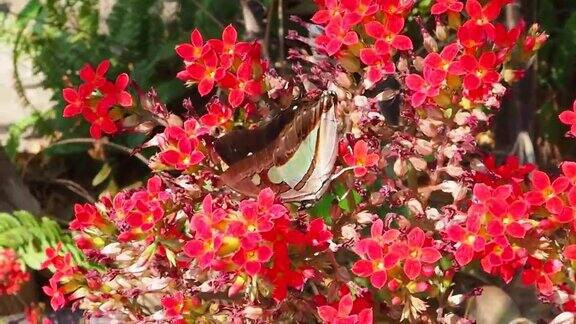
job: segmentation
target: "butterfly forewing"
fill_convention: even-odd
[[[296,201],[313,200],[321,196],[328,184],[336,160],[338,142],[335,95],[326,92],[315,102],[304,102],[299,105],[281,112],[275,119],[257,129],[234,131],[216,140],[215,149],[229,167],[221,176],[222,181],[233,189],[247,196],[256,196],[262,188],[271,187],[283,201]]]

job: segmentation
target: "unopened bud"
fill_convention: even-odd
[[[438,22],[435,29],[435,35],[438,40],[442,42],[446,40],[448,38],[447,27]]]

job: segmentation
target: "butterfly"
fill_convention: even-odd
[[[264,124],[254,129],[242,129],[234,130],[215,140],[214,149],[228,167],[219,178],[228,186],[239,193],[255,198],[262,189],[270,187],[283,202],[297,202],[317,200],[324,194],[331,182],[338,151],[338,125],[336,113],[337,98],[334,92],[326,91],[314,100],[304,100],[291,107],[283,110]]]

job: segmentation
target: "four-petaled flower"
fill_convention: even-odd
[[[365,309],[361,311],[357,314],[351,315],[353,304],[353,299],[351,294],[348,294],[341,298],[337,309],[331,306],[323,306],[317,307],[318,314],[323,323],[334,324],[354,324],[356,323],[361,324],[373,324],[373,314],[371,308]]]
[[[378,162],[380,157],[377,153],[369,153],[368,143],[364,140],[360,140],[355,143],[353,151],[349,151],[343,158],[347,165],[354,167],[354,173],[356,177],[363,177],[367,172],[369,167],[375,166]]]
[[[570,129],[568,133],[569,134],[573,136],[576,136],[576,101],[574,101],[572,108],[572,110],[567,110],[560,113],[559,118],[561,122],[565,124],[570,126]]]

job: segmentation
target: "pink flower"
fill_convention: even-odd
[[[570,184],[569,178],[560,176],[552,182],[547,174],[544,172],[536,170],[531,174],[531,181],[533,190],[526,194],[526,200],[531,204],[537,206],[547,203],[547,208],[554,209],[552,204],[558,204],[559,197],[558,196],[566,191]]]
[[[447,12],[456,13],[458,13],[462,11],[464,7],[464,4],[458,0],[436,0],[436,2],[431,8],[431,14],[435,15],[439,15],[443,14]]]
[[[356,177],[363,177],[367,172],[369,167],[375,166],[378,162],[380,157],[377,153],[368,153],[368,144],[364,140],[360,140],[355,143],[354,147],[353,152],[348,152],[343,158],[347,165],[354,167],[354,173]]]
[[[477,218],[478,217],[469,216],[466,223],[466,229],[459,225],[449,225],[446,230],[447,238],[452,241],[457,243],[455,253],[454,251],[454,256],[457,262],[460,266],[464,266],[472,261],[475,254],[484,251],[486,240],[478,234],[480,227],[480,223]]]
[[[50,302],[53,310],[57,310],[63,307],[66,302],[65,296],[62,287],[58,287],[57,281],[53,278],[49,280],[49,286],[42,286],[43,291],[47,296],[51,297]]]
[[[527,263],[527,269],[523,270],[521,278],[523,283],[527,285],[535,285],[540,293],[547,296],[551,295],[554,291],[554,284],[551,279],[553,275],[560,271],[562,267],[562,263],[558,260],[553,259],[544,261],[529,256]]]
[[[249,275],[253,277],[259,274],[262,268],[262,264],[267,262],[272,258],[273,252],[271,248],[265,245],[261,245],[250,249],[242,249],[233,256],[232,259],[233,262],[240,267]]]
[[[343,20],[344,19],[336,15],[328,24],[325,29],[325,35],[322,35],[316,38],[317,44],[323,48],[329,56],[333,56],[340,50],[343,45],[353,45],[359,42],[358,36],[355,32],[350,30],[353,26]]]
[[[479,88],[483,85],[491,86],[494,83],[498,82],[500,78],[499,72],[494,71],[498,63],[496,55],[492,52],[484,52],[478,61],[473,55],[467,54],[462,56],[459,61],[456,69],[461,71],[464,76],[464,87],[468,90],[475,90]]]
[[[403,271],[409,279],[414,280],[422,273],[422,263],[429,264],[434,264],[442,257],[440,253],[436,248],[429,246],[424,246],[426,238],[424,231],[418,227],[415,227],[408,233],[406,242],[398,243],[391,246],[392,253],[397,253],[404,262]]]
[[[576,136],[576,101],[574,101],[572,108],[572,110],[567,110],[560,113],[559,118],[561,122],[571,127],[569,132],[567,133],[573,136]]]
[[[228,96],[228,100],[231,106],[235,108],[241,105],[245,101],[246,96],[254,98],[260,96],[263,90],[262,87],[262,82],[259,80],[255,80],[253,74],[252,70],[253,66],[251,60],[241,63],[237,70],[236,75],[234,79],[234,85],[231,90]]]
[[[370,21],[364,25],[367,34],[377,40],[382,40],[392,48],[399,50],[412,50],[413,46],[410,38],[404,35],[398,35],[404,27],[404,18],[397,16],[388,16],[388,20],[385,24],[375,21]]]
[[[371,47],[365,48],[360,51],[360,58],[363,63],[367,65],[365,78],[369,83],[370,87],[384,78],[389,74],[393,74],[395,71],[395,66],[391,59],[390,48],[388,44],[382,40],[377,40],[375,43],[373,48]]]
[[[207,105],[208,113],[202,116],[199,120],[202,125],[209,128],[222,127],[229,123],[233,117],[232,114],[233,113],[229,106],[222,103],[218,100],[216,100]]]
[[[322,321],[322,323],[337,324],[373,324],[373,314],[371,308],[360,311],[358,315],[350,315],[353,307],[353,299],[351,294],[348,294],[341,298],[337,309],[331,306],[323,306],[317,307],[318,314]]]
[[[413,107],[418,107],[425,103],[427,98],[434,98],[440,94],[440,84],[444,81],[445,73],[434,69],[424,69],[423,77],[417,74],[410,74],[406,76],[405,81],[408,89],[412,90],[411,103]]]

